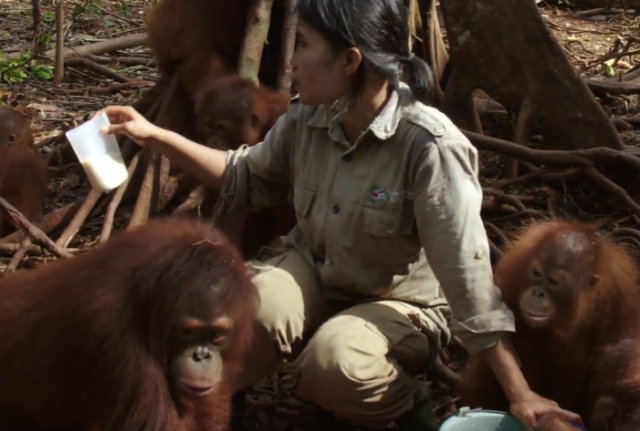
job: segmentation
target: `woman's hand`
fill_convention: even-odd
[[[551,400],[544,398],[532,391],[528,391],[520,396],[517,401],[512,402],[510,406],[510,413],[521,420],[529,430],[533,429],[538,420],[543,416],[549,414],[553,414],[573,423],[582,425],[583,423],[579,415],[574,413],[560,408],[558,404]]]
[[[521,370],[514,352],[509,333],[505,333],[499,342],[482,352],[486,360],[503,389],[510,402],[510,413],[518,418],[524,423],[528,430],[532,430],[536,423],[543,415],[551,414],[580,425],[584,424],[579,415],[560,408],[556,402],[542,397],[531,390]]]
[[[110,106],[100,111],[95,115],[105,112],[111,122],[110,126],[103,128],[102,132],[105,134],[115,134],[124,135],[130,138],[140,146],[145,147],[155,140],[157,141],[163,130],[150,122],[132,107],[128,106]]]

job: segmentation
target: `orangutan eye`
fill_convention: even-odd
[[[550,285],[555,286],[559,283],[557,279],[550,277],[547,280]]]
[[[534,268],[532,270],[532,275],[537,278],[542,277],[542,275],[540,271]]]
[[[198,336],[198,332],[196,330],[190,329],[183,329],[182,332],[182,336],[184,339],[188,339],[188,340],[196,338]]]
[[[226,338],[227,332],[228,331],[216,331],[218,330],[210,332],[209,337],[211,341],[211,343],[215,345],[219,345],[223,343]]]

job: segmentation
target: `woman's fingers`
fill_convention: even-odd
[[[583,425],[583,422],[581,416],[573,412],[567,410],[561,409],[558,412],[558,414],[565,418],[568,421],[581,425]]]
[[[108,126],[101,128],[101,133],[106,134],[124,134],[128,135],[129,127],[129,123],[127,122],[123,122],[125,123],[116,124],[112,124]]]
[[[108,106],[97,113],[105,113],[109,119],[111,123],[115,123],[117,124],[126,122],[137,118],[138,114],[136,110],[130,106]]]

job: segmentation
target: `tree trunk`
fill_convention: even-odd
[[[534,1],[526,1],[515,3],[511,0],[449,0],[440,2],[448,38],[451,60],[451,74],[445,87],[442,108],[459,126],[473,130],[479,131],[479,122],[471,99],[473,90],[482,89],[512,113],[518,113],[525,97],[529,97],[532,129],[544,136],[547,147],[562,149],[577,149],[603,146],[620,149],[623,145],[615,128],[584,82],[570,63],[543,20]]]

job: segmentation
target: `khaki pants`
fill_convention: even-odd
[[[323,297],[322,286],[314,268],[310,267],[300,254],[293,249],[263,262],[254,261],[249,263],[256,273],[253,280],[260,292],[261,304],[251,355],[237,388],[244,389],[276,369],[281,359],[293,359],[299,374],[298,395],[345,419],[366,426],[381,428],[412,408],[418,381],[410,374],[424,371],[439,347],[432,337],[428,337],[430,323],[416,306],[394,300],[383,300],[347,307],[353,304],[334,304]]]

